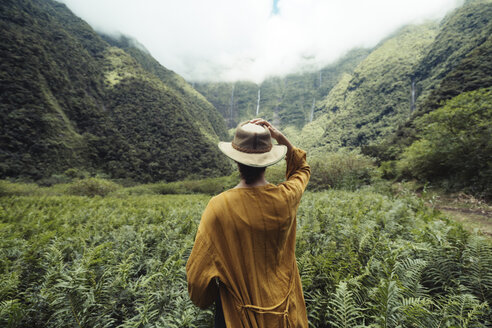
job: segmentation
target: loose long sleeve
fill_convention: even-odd
[[[215,279],[218,275],[216,267],[215,254],[213,245],[209,240],[210,237],[207,231],[207,227],[213,219],[213,213],[211,206],[207,206],[206,210],[204,211],[196,237],[194,245],[186,266],[189,296],[194,304],[201,308],[205,308],[211,305],[216,299],[218,292],[218,288]]]
[[[294,147],[288,153],[286,159],[287,164],[286,173],[286,181],[279,186],[284,187],[291,197],[297,202],[299,202],[303,193],[306,188],[309,181],[310,175],[310,167],[306,160],[306,153],[304,150]]]

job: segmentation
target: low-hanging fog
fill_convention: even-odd
[[[76,14],[89,23],[95,30],[112,35],[124,34],[137,39],[163,65],[190,80],[198,81],[208,80],[219,81],[248,80],[260,82],[267,76],[287,74],[302,69],[315,69],[327,64],[341,56],[348,50],[355,47],[372,47],[385,37],[403,25],[441,18],[450,10],[460,5],[463,0],[249,0],[245,1],[229,0],[183,0],[179,1],[161,0],[61,0]]]

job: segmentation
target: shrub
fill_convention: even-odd
[[[463,189],[482,194],[487,197],[492,197],[492,155],[492,89],[488,88],[470,92],[464,93],[448,101],[440,108],[419,118],[416,123],[423,132],[420,139],[416,141],[404,151],[397,165],[400,178],[416,178],[422,180],[441,182],[453,189]]]
[[[25,183],[15,183],[5,180],[0,180],[0,197],[5,196],[24,196],[37,194],[40,188],[36,184],[30,183],[29,184]]]
[[[393,161],[389,160],[391,161],[386,161],[382,162],[379,168],[379,170],[382,176],[382,178],[388,179],[392,179],[396,178],[398,174],[397,171],[397,166],[396,161]]]
[[[87,171],[81,170],[77,168],[70,168],[65,171],[64,174],[66,176],[73,179],[84,179],[89,177],[89,175]]]
[[[353,190],[365,185],[370,184],[378,175],[374,161],[370,158],[354,151],[339,151],[335,153],[328,153],[310,160],[311,170],[312,175],[308,187],[311,190],[323,190],[331,188],[337,188]]]
[[[164,182],[142,185],[123,189],[118,191],[117,195],[121,196],[128,195],[152,195],[183,194],[200,194],[215,195],[233,187],[238,183],[239,177],[237,172],[236,172],[228,176],[202,179],[177,181],[178,182]]]
[[[79,180],[68,185],[66,189],[66,193],[71,195],[88,196],[93,197],[97,195],[101,196],[105,196],[121,188],[121,186],[115,183],[110,181],[97,178],[90,178],[86,179]]]
[[[372,183],[379,174],[372,159],[368,157],[355,152],[341,151],[336,153],[331,153],[311,159],[309,161],[312,173],[310,182],[308,186],[309,190],[323,190],[331,188],[336,188],[353,190],[365,185]],[[162,182],[151,184],[142,185],[121,189],[115,194],[119,196],[136,195],[156,195],[179,194],[199,194],[216,195],[235,186],[240,180],[239,174],[237,171],[230,175],[220,177],[201,179],[194,179],[172,182]],[[284,162],[266,168],[266,180],[271,183],[276,184],[282,183],[285,179],[286,165]]]
[[[48,187],[55,185],[60,184],[68,183],[72,181],[72,178],[64,174],[54,174],[48,177],[44,178],[43,178],[37,181],[37,184],[41,186]]]

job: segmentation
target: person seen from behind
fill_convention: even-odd
[[[296,212],[310,177],[310,167],[306,161],[306,152],[293,146],[284,135],[271,124],[263,119],[255,119],[238,125],[233,142],[219,142],[219,149],[230,158],[237,162],[241,179],[238,185],[212,198],[203,213],[195,239],[194,245],[186,266],[189,294],[193,303],[202,309],[216,302],[215,327],[292,328],[296,327],[308,328],[308,322],[300,277],[295,256],[296,226]],[[265,168],[285,158],[287,166],[285,182],[275,185],[265,181]],[[278,145],[272,145],[272,138],[277,141]]]

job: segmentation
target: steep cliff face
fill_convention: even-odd
[[[362,146],[367,154],[385,159],[396,156],[420,134],[413,123],[414,119],[439,107],[442,102],[467,91],[471,91],[492,85],[492,50],[491,46],[492,24],[492,3],[488,1],[469,1],[462,7],[450,13],[438,24],[429,23],[423,25],[406,27],[381,42],[354,70],[352,74],[342,76],[337,86],[317,105],[323,113],[315,121],[305,126],[299,137],[299,142],[316,151],[346,147],[352,148]]]
[[[0,85],[2,92],[0,96],[0,177],[23,177],[37,179],[59,173],[69,168],[105,173],[113,177],[141,180],[176,180],[192,174],[203,175],[214,175],[228,172],[229,166],[219,155],[214,142],[226,136],[225,124],[214,107],[177,75],[161,66],[147,52],[128,46],[120,47],[105,41],[83,21],[75,16],[63,5],[53,1],[24,0],[20,1],[3,1],[0,5],[1,12],[0,23],[0,56],[1,60]]]
[[[393,160],[399,157],[405,148],[417,140],[422,132],[415,123],[421,116],[433,111],[442,106],[444,102],[464,93],[492,86],[492,1],[468,1],[464,6],[453,11],[441,22],[437,36],[416,68],[413,78],[416,82],[417,98],[416,110],[401,124],[394,127],[395,131],[382,140],[373,141],[363,149],[365,153],[378,158],[382,161]]]
[[[320,109],[322,114],[313,122],[304,127],[298,140],[309,148],[334,149],[341,147],[355,147],[360,146],[389,134],[410,115],[412,100],[411,94],[412,78],[416,67],[437,33],[437,27],[434,23],[418,26],[409,26],[402,29],[379,44],[354,70],[351,74],[346,74],[341,77],[337,84],[319,104]],[[317,131],[315,141],[308,141],[306,136],[313,135],[312,129]]]
[[[469,1],[462,7],[457,9],[446,16],[441,22],[438,34],[424,57],[420,62],[415,71],[415,78],[419,92],[420,109],[426,111],[434,109],[439,102],[457,95],[456,93],[447,97],[437,96],[443,80],[449,80],[458,77],[451,72],[458,70],[469,77],[464,79],[473,79],[483,85],[486,73],[490,68],[483,72],[479,69],[469,67],[469,72],[463,72],[463,67],[459,67],[464,59],[468,57],[468,65],[478,65],[481,60],[488,61],[486,52],[491,50],[489,45],[484,44],[490,37],[492,33],[492,1]],[[483,46],[480,54],[472,54],[477,48]],[[460,86],[456,85],[457,93],[465,91]],[[471,78],[475,74],[480,74],[484,77]],[[464,87],[470,91],[478,87]],[[482,55],[482,59],[476,58],[469,58]],[[432,101],[439,101],[432,105]],[[431,97],[430,95],[437,90]]]
[[[203,82],[194,84],[197,91],[204,95],[218,110],[227,122],[228,127],[232,128],[242,121],[257,116],[257,108],[259,116],[275,122],[281,127],[293,126],[300,128],[311,121],[311,114],[314,108],[313,116],[317,117],[319,110],[319,102],[337,83],[341,75],[353,72],[354,68],[369,54],[370,50],[366,49],[353,49],[335,63],[327,66],[318,71],[294,74],[283,77],[271,77],[259,84],[241,81],[230,83],[213,83]]]

